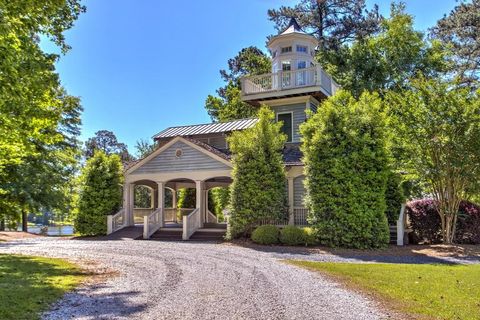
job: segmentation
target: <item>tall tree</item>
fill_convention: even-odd
[[[458,88],[456,83],[443,82],[439,80],[427,80],[422,77],[413,81],[411,89],[398,92],[390,92],[387,96],[392,121],[391,125],[397,138],[397,143],[403,148],[405,156],[401,164],[404,170],[415,175],[425,181],[436,201],[442,224],[443,239],[444,243],[452,243],[455,233],[455,229],[460,202],[467,199],[478,192],[478,178],[480,174],[480,92],[472,93],[469,88]]]
[[[241,99],[241,86],[240,82],[241,77],[249,75],[256,75],[271,72],[271,62],[268,56],[264,54],[261,50],[252,46],[242,49],[234,58],[228,59],[228,70],[220,70],[221,77],[226,84],[217,90],[217,96],[209,95],[206,100],[205,107],[212,120],[221,122],[244,118],[252,117],[256,115],[257,110],[251,106],[245,103]]]
[[[259,112],[259,122],[252,128],[242,131],[234,132],[228,140],[233,156],[233,181],[230,194],[231,212],[230,225],[228,237],[234,237],[251,232],[253,228],[262,220],[275,220],[285,216],[286,200],[286,178],[281,151],[287,138],[280,130],[282,124],[274,122],[274,113],[267,107],[262,107]]]
[[[0,62],[0,219],[7,214],[14,215],[25,208],[45,204],[44,197],[38,196],[39,190],[35,190],[30,186],[34,185],[45,190],[55,190],[62,189],[61,185],[52,185],[57,178],[49,176],[48,172],[58,172],[63,165],[70,164],[75,150],[78,133],[80,106],[77,99],[68,95],[61,86],[54,64],[60,56],[53,54],[48,54],[42,51],[39,45],[39,36],[42,35],[48,38],[60,48],[64,54],[70,49],[64,38],[64,32],[72,27],[79,14],[85,10],[78,0],[55,1],[49,0],[40,3],[23,0],[15,1],[0,0],[0,43],[2,48]]]
[[[101,130],[96,132],[94,137],[88,139],[85,143],[85,147],[84,154],[87,159],[92,158],[96,151],[102,151],[108,155],[115,154],[119,155],[123,162],[127,162],[133,160],[133,157],[129,154],[128,150],[127,145],[118,141],[117,138],[113,132],[106,130]]]
[[[440,19],[435,27],[431,31],[433,37],[442,41],[452,48],[453,55],[452,74],[465,84],[478,88],[478,81],[480,77],[480,0],[473,0],[470,2],[462,2],[452,10],[450,14]]]
[[[409,80],[419,72],[432,77],[436,76],[447,69],[446,52],[441,44],[435,41],[431,42],[426,41],[423,33],[415,30],[413,23],[413,17],[405,12],[405,6],[401,4],[392,4],[390,18],[382,20],[379,31],[360,40],[353,41],[350,45],[341,47],[338,52],[333,53],[331,57],[325,59],[325,54],[318,57],[319,61],[324,61],[323,66],[337,81],[343,88],[352,92],[358,98],[364,90],[380,92],[382,95],[385,90],[399,90],[408,86]]]
[[[141,159],[147,156],[153,152],[156,148],[156,144],[145,139],[141,139],[136,142],[135,148],[136,150],[136,156]]]
[[[371,248],[382,247],[388,244],[389,232],[386,214],[386,189],[389,170],[388,137],[386,126],[386,117],[381,100],[377,94],[364,93],[357,101],[348,91],[340,91],[334,96],[325,101],[322,106],[322,112],[316,113],[300,127],[304,139],[303,148],[306,178],[306,202],[309,209],[308,221],[316,231],[320,242],[327,245],[357,248]]]
[[[341,45],[356,40],[361,39],[377,31],[381,17],[378,12],[378,7],[376,4],[370,11],[366,9],[366,5],[364,0],[302,0],[293,7],[282,6],[278,9],[272,9],[268,10],[269,19],[275,23],[275,27],[278,31],[282,31],[288,24],[292,16],[296,19],[305,31],[313,35],[318,39],[321,51],[338,50]]]

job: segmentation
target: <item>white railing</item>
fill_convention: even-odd
[[[107,218],[107,235],[117,231],[125,227],[127,223],[125,215],[126,212],[125,209],[122,209],[113,215],[108,215]]]
[[[142,224],[144,221],[144,217],[152,213],[155,209],[153,208],[134,208],[133,211],[134,219],[134,223],[137,224]]]
[[[162,212],[163,208],[158,208],[150,214],[144,217],[143,234],[143,238],[145,239],[149,239],[151,235],[157,231],[161,226],[162,228],[163,221]]]
[[[165,208],[164,211],[165,221],[167,222],[182,223],[183,221],[183,216],[187,215],[194,211],[196,209],[192,208]]]
[[[206,219],[208,223],[217,223],[218,221],[216,216],[209,210],[207,210],[207,219]]]
[[[311,86],[319,86],[328,94],[333,96],[340,86],[334,81],[332,77],[328,74],[319,66],[309,68],[301,69],[290,71],[279,71],[279,72],[246,77],[242,78],[242,94],[246,96],[248,95],[299,88]]]
[[[308,225],[307,219],[308,213],[308,209],[303,207],[294,207],[293,210],[294,221],[294,225],[304,226]]]
[[[183,216],[183,232],[182,239],[184,240],[188,240],[191,236],[196,231],[201,227],[201,220],[200,209],[198,208],[186,216]]]

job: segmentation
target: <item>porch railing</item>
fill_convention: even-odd
[[[217,223],[218,221],[216,216],[209,210],[207,210],[207,217],[206,222],[211,223]]]
[[[127,223],[125,215],[125,209],[120,209],[116,214],[107,216],[107,234],[110,234],[119,230],[125,227]]]
[[[313,67],[289,71],[277,71],[279,72],[246,77],[242,78],[242,94],[246,96],[254,94],[285,90],[311,86],[319,86],[330,95],[334,95],[339,88],[339,86],[328,73],[327,73],[319,66],[315,66]]]
[[[135,208],[133,209],[134,219],[134,223],[137,224],[142,224],[144,221],[144,217],[152,213],[155,209],[156,208]]]
[[[200,209],[198,208],[189,214],[190,215],[183,216],[183,232],[182,239],[184,240],[188,240],[201,226],[201,220]]]
[[[157,231],[162,225],[163,218],[162,215],[162,208],[158,208],[150,214],[145,216],[144,217],[143,234],[143,238],[145,239],[149,239],[151,235]]]
[[[303,226],[309,225],[308,224],[307,219],[308,213],[308,209],[303,207],[294,207],[293,209],[294,221],[294,225]]]
[[[164,209],[165,221],[167,222],[182,223],[183,221],[183,216],[187,215],[194,211],[196,209],[194,208],[166,208]]]

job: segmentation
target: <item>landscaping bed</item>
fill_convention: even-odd
[[[0,231],[0,242],[3,241],[7,241],[16,239],[35,238],[40,236],[38,235],[25,232],[9,231]]]
[[[329,263],[308,261],[288,260],[288,263],[322,273],[332,277],[349,288],[358,290],[364,293],[374,296],[378,301],[395,310],[406,314],[411,317],[418,317],[430,319],[480,319],[480,265],[443,265],[421,264],[378,264]]]

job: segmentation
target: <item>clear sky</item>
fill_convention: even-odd
[[[67,32],[67,41],[74,48],[58,61],[57,68],[64,85],[70,94],[81,97],[84,109],[82,139],[85,140],[99,130],[104,129],[113,131],[121,142],[126,142],[132,152],[136,140],[149,137],[169,126],[211,122],[203,106],[206,96],[213,93],[222,84],[218,70],[226,67],[226,61],[244,47],[254,45],[264,49],[266,36],[275,32],[272,24],[267,18],[266,10],[284,5],[292,5],[298,1],[253,0],[231,1],[219,0],[197,1],[119,0],[102,1],[86,0],[87,12],[80,17],[73,29]],[[415,16],[417,29],[424,31],[455,6],[455,0],[407,0],[407,11]],[[382,14],[388,15],[390,2],[385,0],[367,0],[368,6],[378,3]],[[52,50],[49,44],[44,43],[45,50]]]

